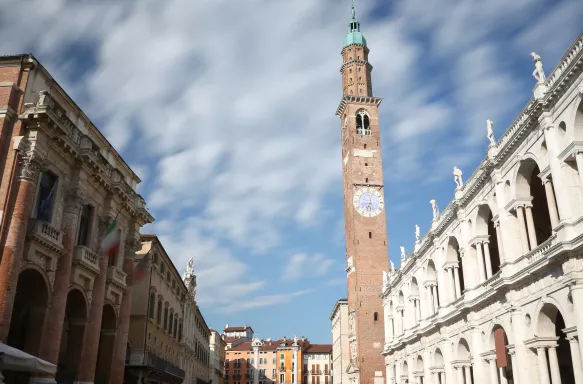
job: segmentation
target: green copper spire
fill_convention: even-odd
[[[360,24],[358,20],[356,20],[356,13],[354,4],[354,0],[352,0],[352,19],[349,25],[349,32],[346,37],[344,43],[345,47],[352,44],[357,44],[366,46],[366,40],[362,34],[360,30]]]

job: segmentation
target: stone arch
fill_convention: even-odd
[[[441,348],[436,348],[435,353],[434,351],[433,366],[439,368],[444,367],[444,360],[443,355],[440,349]]]
[[[572,359],[569,341],[567,339],[563,329],[567,328],[565,319],[557,301],[545,299],[540,301],[536,317],[536,336],[546,338],[558,338],[557,342],[556,353],[559,366],[557,367],[561,378],[561,382],[566,383],[570,383],[574,382],[574,370],[572,364]],[[552,365],[552,360],[548,362]],[[554,368],[551,365],[551,370]]]
[[[399,291],[398,294],[398,306],[404,306],[405,304],[405,300],[404,295],[402,291]]]
[[[507,344],[513,344],[513,336],[506,331],[510,328],[510,325],[505,324],[501,319],[495,319],[495,321],[491,321],[488,325],[485,334],[488,335],[488,349],[495,350],[494,332],[500,328],[504,330],[505,336],[507,340]]]
[[[431,259],[429,259],[427,263],[426,272],[426,280],[431,281],[437,281],[437,275],[434,261]]]
[[[422,373],[425,371],[424,362],[422,355],[418,355],[416,361],[416,371]]]
[[[33,265],[28,268],[25,268],[19,273],[16,290],[7,342],[8,345],[38,357],[46,313],[49,307],[50,295],[50,286],[46,277],[42,270]]]
[[[458,341],[455,353],[456,351],[456,360],[458,360],[469,361],[471,356],[469,344],[465,338],[461,337]]]
[[[419,295],[419,289],[417,279],[414,275],[411,279],[410,288],[410,294],[413,295]]]
[[[73,291],[77,291],[74,293],[75,295],[79,294],[82,296],[86,307],[86,311],[83,317],[87,319],[89,316],[90,305],[87,304],[91,301],[90,300],[87,296],[87,292],[80,286],[76,284],[72,284],[69,288],[68,294],[72,292]]]
[[[117,334],[118,320],[117,312],[115,306],[108,302],[104,304],[102,314],[101,329],[101,333],[99,341],[98,352],[95,373],[95,383],[105,383],[109,382],[109,378],[114,349],[115,338]]]
[[[459,280],[460,290],[460,294],[464,293],[465,287],[465,283],[464,274],[463,263],[461,255],[461,251],[458,239],[454,236],[450,236],[447,243],[446,252],[446,262],[456,263],[458,267],[457,270],[457,276]]]
[[[483,204],[479,206],[476,218],[476,236],[482,236],[488,240],[488,242],[483,244],[483,248],[482,256],[484,260],[482,265],[487,266],[486,270],[487,278],[489,278],[500,270],[501,260],[497,234],[493,219],[493,212],[491,208],[488,204]]]
[[[508,347],[511,343],[509,341],[509,337],[505,330],[509,328],[506,328],[498,323],[494,323],[490,335],[490,341],[492,350],[496,351],[497,356],[499,356],[496,350],[496,345],[495,341],[496,335],[500,331],[503,335],[503,346],[501,352],[501,354],[506,356],[507,366],[503,368],[500,368],[499,374],[504,376],[506,382],[514,382],[513,375],[513,371],[512,362],[511,358],[509,354]]]
[[[517,170],[515,186],[516,198],[519,201],[531,201],[532,208],[526,208],[526,223],[529,219],[527,215],[532,214],[534,225],[534,234],[527,230],[529,240],[529,244],[540,244],[549,238],[552,234],[552,228],[548,204],[545,189],[540,178],[537,176],[540,172],[539,163],[534,157],[529,157],[522,160]],[[534,248],[530,245],[530,249]]]
[[[409,368],[408,364],[406,360],[403,361],[402,370],[402,375],[409,377]]]
[[[82,350],[86,324],[88,319],[89,307],[87,298],[83,290],[75,286],[69,289],[66,300],[65,318],[63,324],[63,329],[60,342],[60,346],[58,368],[56,377],[58,382],[66,382],[76,380],[81,363],[80,358]]]

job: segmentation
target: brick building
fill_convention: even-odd
[[[141,181],[83,112],[33,56],[28,54],[0,57],[0,247],[2,254],[0,265],[0,341],[58,365],[57,378],[60,382],[87,382],[121,384],[123,380],[129,322],[132,278],[135,252],[140,248],[139,228],[153,220],[135,186]],[[111,260],[97,253],[100,242],[114,219],[122,242]],[[53,378],[41,378],[42,383],[55,382]]]
[[[381,355],[384,341],[384,322],[382,302],[380,298],[382,285],[382,271],[387,270],[389,265],[386,220],[384,200],[383,169],[378,108],[383,99],[373,96],[371,75],[372,67],[369,61],[369,49],[352,6],[352,17],[341,53],[342,97],[336,112],[341,121],[342,160],[344,188],[344,214],[345,220],[348,317],[349,329],[350,359],[347,369],[350,384],[383,384],[385,375],[384,361]]]

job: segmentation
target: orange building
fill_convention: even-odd
[[[225,363],[225,384],[310,384],[312,376],[314,377],[313,384],[331,384],[331,372],[330,367],[331,345],[316,345],[310,344],[309,340],[303,337],[297,340],[284,338],[277,340],[266,339],[262,340],[244,341],[227,349]],[[323,358],[318,364],[322,364],[321,369],[310,371],[305,369],[309,364],[316,361],[312,359],[307,360],[305,356],[307,352],[313,357],[328,353],[328,359]],[[256,345],[257,351],[253,350]]]

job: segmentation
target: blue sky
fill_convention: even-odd
[[[196,0],[75,2],[62,0],[38,1],[0,0],[0,54],[33,52],[118,149],[143,180],[139,187],[157,221],[143,232],[158,233],[180,272],[193,255],[199,286],[199,302],[209,326],[222,330],[225,324],[252,325],[259,337],[305,335],[314,342],[331,343],[329,315],[336,300],[346,296],[340,136],[340,123],[334,113],[341,95],[340,52],[350,16],[350,0]],[[436,199],[441,209],[453,198],[453,165],[460,167],[467,178],[486,153],[486,119],[493,119],[498,138],[533,94],[531,50],[541,55],[547,74],[582,30],[583,8],[578,0],[409,0],[405,1],[357,0],[357,15],[370,48],[374,95],[384,98],[380,116],[384,162],[385,193],[390,257],[398,265],[400,244],[412,249],[415,223],[425,232],[431,219],[430,199]]]

